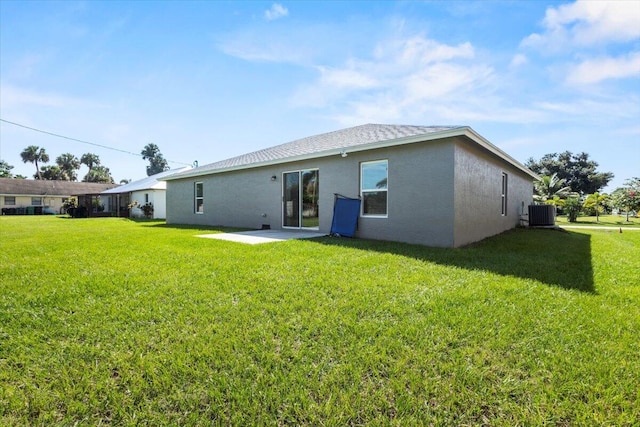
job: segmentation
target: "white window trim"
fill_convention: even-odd
[[[379,160],[369,161],[365,161],[360,163],[360,183],[359,185],[360,189],[361,207],[360,212],[360,216],[366,218],[388,218],[389,206],[388,194],[389,182],[388,163],[388,159],[381,159]],[[375,164],[378,163],[387,163],[387,188],[383,189],[369,190],[363,190],[363,166],[369,164]],[[378,214],[364,214],[364,198],[363,193],[368,192],[379,192],[381,191],[387,192],[386,210],[386,214],[382,215]]]
[[[204,185],[202,181],[199,181],[194,183],[194,213],[198,215],[203,215],[204,213]],[[197,189],[198,185],[202,185],[202,196],[198,197],[197,194]],[[198,211],[198,200],[201,200],[203,208],[201,212]]]

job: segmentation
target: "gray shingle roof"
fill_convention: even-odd
[[[283,144],[220,161],[202,166],[185,172],[172,175],[169,179],[179,178],[185,176],[201,175],[210,172],[222,170],[255,166],[261,164],[282,161],[307,156],[320,156],[324,152],[346,149],[387,141],[466,128],[462,126],[420,126],[372,124],[358,126],[304,138]]]
[[[98,194],[108,189],[119,186],[116,184],[110,184],[75,182],[56,180],[35,180],[4,178],[0,178],[0,194],[15,195],[28,195],[39,196],[43,195],[52,196],[66,196],[90,194]]]

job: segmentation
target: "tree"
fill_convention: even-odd
[[[571,193],[571,186],[565,186],[565,179],[560,179],[557,175],[557,173],[554,173],[550,176],[546,175],[542,175],[540,181],[534,182],[534,189],[537,194],[533,195],[535,200],[545,203],[555,200],[556,198],[561,199],[568,197]]]
[[[77,181],[77,176],[76,172],[80,167],[81,164],[77,157],[70,153],[64,153],[56,158],[56,162],[63,174],[64,180],[73,181]]]
[[[112,176],[111,176],[109,168],[101,165],[97,166],[93,166],[93,168],[87,173],[83,179],[83,182],[110,183],[113,183],[114,181]]]
[[[38,170],[38,174],[34,174],[34,178],[44,180],[67,180],[65,173],[59,166],[55,165],[49,166],[43,166],[39,172]]]
[[[86,153],[81,156],[80,161],[80,162],[88,167],[89,171],[88,173],[83,180],[83,181],[87,181],[86,179],[89,175],[94,167],[99,166],[101,163],[98,155],[91,153]]]
[[[149,176],[169,170],[168,162],[164,158],[156,144],[150,143],[145,146],[141,153],[144,160],[149,160],[150,164],[146,169],[148,177]]]
[[[626,211],[626,219],[628,222],[631,211],[638,212],[640,209],[640,178],[635,177],[625,181],[624,187],[617,188],[612,194],[612,205],[617,208]]]
[[[604,210],[604,207],[610,196],[605,193],[596,193],[588,194],[583,203],[583,207],[586,214],[595,214],[597,223],[599,220],[599,213]]]
[[[571,196],[566,199],[564,204],[564,208],[567,214],[568,220],[570,222],[576,222],[582,206],[580,199],[576,196]]]
[[[21,157],[24,163],[34,163],[36,168],[36,173],[33,178],[43,179],[40,171],[39,162],[45,163],[49,162],[49,156],[44,149],[37,146],[31,145],[24,149],[21,153]]]
[[[0,160],[0,178],[12,178],[12,174],[10,170],[14,168],[14,166],[10,165],[5,161],[4,160]]]
[[[589,155],[584,152],[575,155],[568,151],[561,153],[552,153],[544,155],[538,162],[531,158],[524,164],[530,169],[540,175],[552,176],[555,173],[559,179],[564,179],[567,186],[571,187],[572,191],[583,195],[595,193],[607,185],[614,176],[612,172],[597,172],[598,163],[589,159]]]

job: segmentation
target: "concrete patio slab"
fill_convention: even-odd
[[[206,238],[230,241],[248,244],[257,244],[277,242],[295,239],[305,239],[325,236],[327,234],[311,231],[285,230],[253,230],[249,231],[198,235],[196,237]]]

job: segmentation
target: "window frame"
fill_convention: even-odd
[[[194,182],[194,213],[200,215],[204,214],[204,185],[202,181]],[[200,192],[201,196],[198,196],[198,186],[200,186]],[[200,205],[202,209],[198,210],[198,208]]]
[[[389,204],[388,196],[389,192],[388,190],[389,184],[389,164],[388,159],[380,159],[378,160],[366,161],[360,162],[360,193],[361,203],[360,216],[368,218],[388,218]],[[376,188],[374,189],[364,188],[364,170],[366,165],[371,165],[374,164],[386,164],[386,177],[387,181],[385,189]],[[378,193],[383,192],[387,193],[385,204],[385,214],[370,214],[365,212],[365,193]]]
[[[508,175],[506,172],[502,172],[501,177],[501,216],[507,216],[507,211],[508,204],[507,206],[508,198]]]
[[[41,197],[31,197],[31,205],[34,206],[43,206],[43,198]],[[37,202],[39,203],[36,203]]]
[[[15,206],[16,204],[16,197],[14,196],[4,196],[4,205],[9,206]]]

